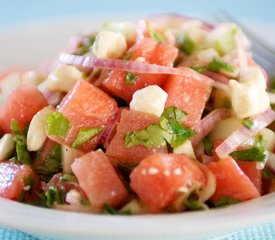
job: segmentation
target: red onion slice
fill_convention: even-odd
[[[231,114],[229,110],[227,109],[218,109],[213,111],[205,117],[197,124],[194,126],[193,130],[197,133],[191,140],[193,147],[197,146],[198,143],[202,141],[202,139],[208,135],[222,119],[228,118]]]
[[[136,61],[132,61],[117,59],[104,59],[92,57],[77,56],[63,53],[59,56],[59,61],[66,64],[74,65],[77,67],[83,67],[88,69],[96,67],[100,68],[109,69],[114,69],[128,71],[138,73],[164,74],[169,74],[185,76],[192,79],[193,77],[194,71],[189,68],[182,67],[180,68],[175,68],[161,65],[144,63]],[[213,85],[213,79],[207,78],[211,82]]]
[[[239,146],[249,138],[251,137],[258,132],[258,131],[267,126],[275,120],[275,112],[270,109],[269,109],[265,111],[265,112],[254,117],[250,120],[253,122],[253,126],[249,129],[244,126],[242,126],[234,132],[224,141],[216,148],[216,152],[219,158],[223,158],[230,154],[232,152]]]

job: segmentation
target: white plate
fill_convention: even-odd
[[[227,208],[198,212],[191,212],[179,214],[161,215],[131,216],[119,216],[91,215],[58,211],[30,206],[0,198],[0,225],[4,225],[37,235],[51,237],[69,239],[112,239],[194,239],[218,236],[246,227],[266,222],[275,221],[275,195],[272,194],[259,199],[235,205]],[[0,30],[0,70],[10,67],[29,64],[33,66],[46,61],[54,57],[67,41],[69,36],[84,29],[89,29],[97,27],[102,23],[102,17],[94,18],[93,22],[91,18],[77,19],[54,20],[38,23],[32,23],[25,25],[10,27]],[[248,21],[260,36],[269,36],[268,40],[275,39],[274,24]],[[117,17],[112,17],[112,19],[117,19]]]

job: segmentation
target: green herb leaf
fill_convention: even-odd
[[[188,36],[183,37],[179,38],[178,43],[179,41],[179,49],[183,52],[188,55],[192,54],[192,52],[193,52],[195,48],[195,44],[193,40]]]
[[[169,120],[172,119],[174,119],[180,122],[181,124],[184,120],[186,114],[187,116],[187,113],[173,106],[168,107],[163,113],[162,112],[161,119],[165,118]]]
[[[264,168],[263,171],[263,178],[268,180],[273,179],[275,178],[275,174],[272,173],[268,168]]]
[[[59,112],[53,112],[47,116],[47,123],[46,130],[49,135],[56,135],[64,139],[68,130],[70,126],[70,124],[69,120],[65,118],[63,114]]]
[[[99,128],[81,128],[78,133],[75,140],[74,141],[72,145],[72,147],[76,148],[80,146],[85,143],[91,139],[96,135],[102,131],[104,129],[101,127]]]
[[[222,197],[214,204],[216,208],[217,207],[223,207],[234,204],[239,203],[239,200],[233,199],[235,198],[224,196],[226,197]]]
[[[54,203],[63,204],[64,204],[65,200],[65,194],[63,190],[59,189],[58,189],[54,186],[50,186],[48,190],[44,193],[45,199],[45,206],[49,208],[51,208],[52,207]]]
[[[67,173],[63,173],[60,177],[60,182],[77,182],[77,178],[72,174]]]
[[[118,211],[108,204],[105,203],[103,207],[103,213],[107,213],[113,215],[131,215],[131,211],[130,210],[122,211]]]
[[[264,162],[268,155],[268,153],[264,147],[260,146],[256,146],[251,148],[237,151],[232,152],[230,155],[236,160],[251,162]]]
[[[205,137],[202,142],[204,146],[205,152],[206,150],[207,155],[212,156],[213,144],[213,143],[210,138],[211,137]]]
[[[161,44],[164,42],[164,38],[162,34],[158,32],[151,30],[150,33],[150,37],[156,41]]]
[[[251,129],[254,125],[254,122],[251,120],[249,119],[242,122],[242,123],[247,129]]]
[[[34,166],[35,171],[40,175],[41,179],[47,182],[51,179],[54,174],[58,173],[61,169],[62,149],[62,148],[60,144],[56,144],[53,148],[51,152],[47,158],[42,163],[36,164]],[[37,160],[38,158],[39,160],[41,152],[37,152],[36,157]]]
[[[159,125],[153,124],[142,130],[133,132],[129,132],[125,135],[124,139],[124,143],[126,147],[130,147],[138,145],[143,145],[147,147],[161,147],[166,145],[166,143],[163,137],[163,131],[160,127]]]
[[[207,69],[207,67],[203,66],[191,66],[190,68],[198,72],[198,73],[202,73],[206,71]]]
[[[81,56],[89,52],[91,47],[94,43],[95,39],[95,36],[93,35],[84,35],[86,36],[82,36],[84,37],[83,42],[80,43],[77,50],[73,53],[73,55],[77,55]]]
[[[126,80],[125,80],[127,84],[131,84],[135,83],[138,77],[136,77],[138,76],[130,72],[126,72]]]
[[[11,128],[13,136],[13,139],[16,145],[16,151],[17,157],[16,155],[16,160],[23,164],[30,165],[31,163],[31,157],[29,151],[27,150],[26,137],[26,131],[22,131],[19,126],[19,125],[16,120],[11,120]]]
[[[219,59],[214,57],[212,61],[208,64],[207,69],[208,67],[208,70],[215,72],[221,72],[223,70],[229,72],[234,72],[235,68],[235,67]]]

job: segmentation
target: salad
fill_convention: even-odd
[[[107,22],[96,32],[85,32],[72,37],[61,53],[48,64],[37,63],[37,67],[20,66],[0,73],[0,197],[38,206],[63,210],[93,213],[124,214],[168,213],[210,209],[230,205],[260,197],[275,190],[275,140],[274,127],[275,113],[272,109],[274,98],[271,81],[262,67],[256,63],[250,50],[250,43],[244,33],[236,24],[223,22],[213,25],[200,20],[174,14],[165,14],[134,22]]]

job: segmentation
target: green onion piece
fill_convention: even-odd
[[[16,160],[23,164],[30,165],[31,163],[31,159],[30,152],[27,150],[26,137],[27,132],[21,130],[17,121],[15,120],[11,120],[11,128],[13,136],[13,139],[16,145]]]
[[[60,137],[63,139],[64,139],[68,130],[70,126],[70,124],[69,120],[65,118],[63,114],[59,112],[53,112],[47,116],[47,123],[46,130],[49,135],[55,135]]]
[[[164,42],[164,38],[162,34],[158,32],[151,30],[150,33],[150,37],[156,41],[161,44]]]
[[[185,117],[187,114],[187,113],[173,106],[169,106],[171,107],[166,108],[164,112],[162,113],[161,118],[165,118],[169,120],[170,119],[174,119],[180,122],[181,123],[183,122]]]
[[[222,197],[214,204],[216,208],[217,207],[223,207],[234,204],[239,203],[240,201],[235,199],[231,197],[225,196],[226,197]]]
[[[124,143],[126,147],[131,147],[139,145],[142,145],[150,148],[151,147],[161,147],[166,145],[166,143],[163,137],[163,131],[160,127],[159,125],[153,124],[154,125],[150,125],[146,128],[145,129],[133,132],[129,132],[125,135],[124,139]]]
[[[250,129],[254,126],[254,122],[253,121],[249,119],[250,120],[246,120],[241,123],[248,129]]]
[[[130,72],[126,72],[126,80],[125,80],[127,84],[131,84],[135,83],[138,77],[138,76]]]
[[[219,59],[214,57],[212,61],[208,64],[208,70],[215,72],[219,72],[218,73],[222,71],[223,70],[229,72],[234,72],[235,68],[235,67]]]
[[[96,135],[102,131],[104,129],[101,127],[99,128],[81,128],[78,133],[75,140],[74,141],[72,145],[72,147],[76,148],[80,146],[85,143],[91,139]]]
[[[256,146],[251,148],[237,151],[232,152],[230,155],[236,160],[251,162],[264,162],[268,155],[268,153],[264,147],[260,146]]]

